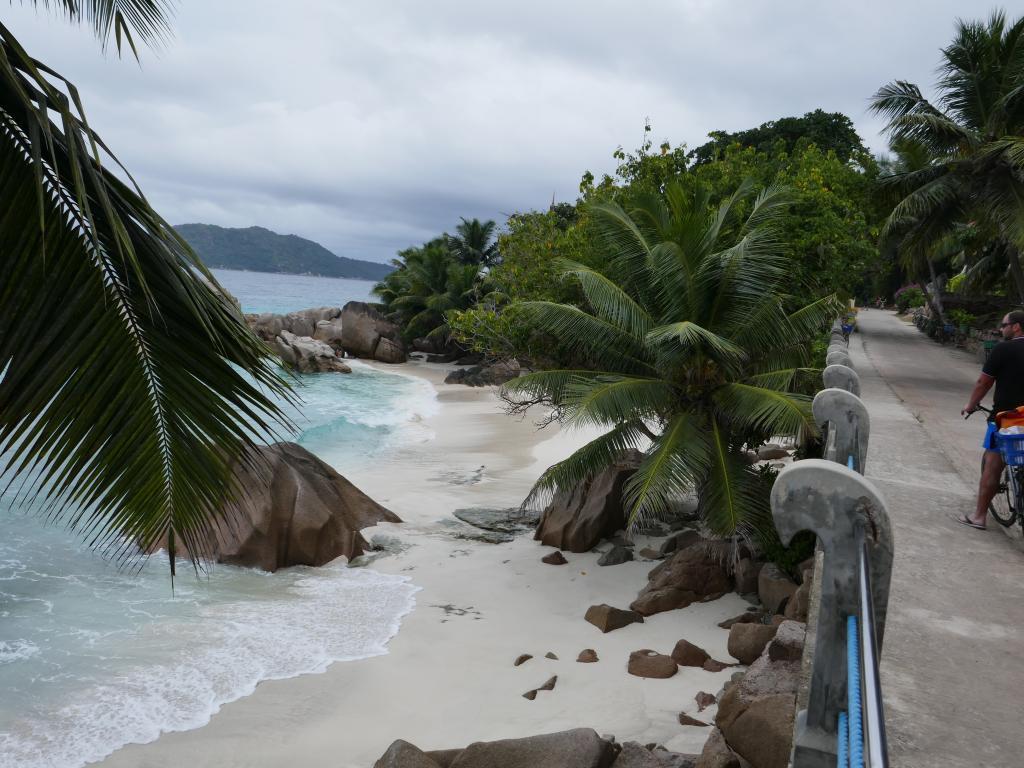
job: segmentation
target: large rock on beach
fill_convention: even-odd
[[[777,566],[773,563],[767,563],[760,570],[758,577],[758,595],[765,609],[770,613],[778,613],[798,589],[798,585]]]
[[[524,511],[517,507],[509,508],[495,508],[471,507],[467,508],[456,509],[452,514],[457,518],[468,524],[481,529],[511,534],[518,533],[536,526],[539,516],[536,512]]]
[[[403,740],[396,740],[388,748],[382,757],[375,762],[373,768],[440,768],[439,763],[415,746]]]
[[[642,460],[642,453],[633,450],[625,453],[617,461],[588,480],[571,488],[557,490],[553,499],[543,513],[535,535],[536,539],[549,546],[554,546],[566,551],[582,553],[591,550],[603,538],[609,537],[626,525],[622,497],[622,486],[635,472]]]
[[[605,633],[618,629],[633,623],[644,623],[643,617],[634,611],[615,608],[607,604],[591,605],[587,610],[584,619]]]
[[[351,373],[351,368],[340,359],[334,349],[326,343],[307,336],[297,336],[283,329],[271,343],[272,348],[276,351],[284,363],[295,370],[306,373],[325,372]]]
[[[342,309],[340,317],[342,326],[341,345],[347,354],[359,358],[375,358],[379,342],[383,337],[396,344],[401,344],[399,328],[382,314],[376,305],[353,301],[346,304]],[[388,359],[381,362],[390,362]]]
[[[377,361],[389,364],[398,364],[406,362],[408,358],[404,346],[400,343],[381,336],[376,346],[373,357]]]
[[[648,584],[629,607],[646,617],[663,611],[686,607],[692,603],[716,599],[732,589],[732,580],[721,560],[709,552],[702,539],[679,551],[650,571]]]
[[[342,323],[340,318],[334,318],[334,319],[318,321],[313,334],[313,338],[328,344],[337,351],[343,351],[342,341]]]
[[[631,674],[639,677],[664,679],[674,676],[678,670],[678,666],[672,657],[649,649],[641,649],[631,653],[627,665],[627,671]]]
[[[461,384],[477,387],[500,385],[522,374],[519,362],[514,358],[509,360],[499,361],[490,365],[476,365],[470,368],[454,370],[448,374],[444,380],[446,384]]]
[[[705,743],[701,754],[696,763],[696,768],[742,768],[738,757],[729,747],[719,729],[714,728]]]
[[[776,626],[757,623],[738,623],[731,626],[727,645],[729,653],[742,664],[752,664],[761,654],[778,631]]]
[[[611,743],[602,739],[591,729],[579,728],[567,731],[516,739],[510,739],[488,742],[477,742],[469,745],[451,763],[450,768],[536,768],[610,768],[615,758],[615,749]]]
[[[228,504],[214,530],[214,538],[195,554],[210,557],[221,563],[259,568],[270,572],[293,565],[320,566],[342,556],[350,559],[362,554],[368,546],[359,531],[380,522],[402,522],[397,516],[371,499],[324,462],[299,445],[287,442],[255,447],[233,467],[234,477],[242,491],[236,500]]]

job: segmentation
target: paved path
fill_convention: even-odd
[[[939,346],[890,312],[869,309],[858,316],[859,333],[851,335],[850,351],[872,422],[866,473],[887,499],[895,537],[895,558],[888,621],[882,657],[882,674],[892,765],[898,767],[1024,766],[1024,723],[1020,712],[1024,692],[1024,552],[991,521],[988,532],[974,531],[957,525],[948,516],[972,508],[977,481],[983,420],[977,415],[965,423],[959,414],[981,365],[964,352]]]

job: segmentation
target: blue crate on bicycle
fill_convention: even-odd
[[[1006,464],[1010,466],[1024,466],[1024,431],[1018,432],[1009,432],[1000,430],[995,433],[997,445],[1003,457]],[[1021,427],[1011,427],[1011,429],[1017,430]]]

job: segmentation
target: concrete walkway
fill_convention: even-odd
[[[1024,724],[1020,713],[1024,684],[1024,556],[1015,542],[1000,532],[992,519],[985,533],[957,525],[949,516],[972,508],[978,478],[984,425],[981,413],[965,423],[959,414],[981,365],[966,353],[936,344],[891,312],[867,309],[858,316],[859,333],[851,335],[850,351],[872,422],[866,474],[887,499],[895,540],[895,558],[888,621],[882,655],[882,678],[892,765],[898,767],[1024,766]]]

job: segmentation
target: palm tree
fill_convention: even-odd
[[[402,258],[393,262],[398,268],[374,287],[373,292],[381,298],[387,310],[397,316],[403,327],[403,334],[408,341],[418,337],[429,337],[443,347],[450,339],[450,329],[446,318],[449,311],[468,309],[479,299],[484,287],[479,265],[455,262],[443,240],[429,242],[421,248],[411,248],[401,254]]]
[[[792,391],[807,362],[811,338],[835,316],[837,302],[831,296],[793,311],[787,309],[784,290],[795,291],[775,228],[788,197],[777,188],[757,195],[747,216],[740,215],[753,193],[749,181],[715,209],[703,189],[690,194],[673,181],[662,196],[644,196],[628,211],[613,203],[590,205],[590,214],[612,254],[606,274],[570,261],[563,264],[566,274],[579,282],[588,307],[530,301],[522,306],[539,328],[558,337],[581,359],[594,361],[587,369],[543,371],[526,375],[505,385],[506,398],[545,402],[557,408],[569,425],[593,425],[609,430],[542,474],[526,503],[587,480],[629,448],[645,448],[644,461],[623,490],[630,525],[661,512],[670,499],[690,490],[698,491],[700,512],[715,534],[757,537],[771,527],[764,485],[746,459],[744,449],[776,436],[813,432],[809,397]]]
[[[482,223],[476,218],[469,220],[461,217],[461,223],[456,228],[457,236],[446,235],[449,250],[457,260],[463,264],[480,266],[489,268],[497,264],[500,259],[497,244],[493,239],[496,225],[492,219]]]
[[[893,174],[884,182],[898,191],[902,198],[891,214],[885,229],[908,228],[904,241],[907,246],[922,251],[967,221],[979,222],[993,231],[1001,249],[1006,251],[1011,275],[1018,294],[1024,302],[1024,277],[1018,251],[1024,243],[1024,105],[1024,17],[1010,24],[1002,11],[993,12],[987,23],[958,21],[953,42],[942,51],[937,106],[924,97],[918,86],[902,80],[886,84],[873,96],[871,109],[889,118],[887,129],[895,142],[912,142],[925,149],[932,159],[924,167]]]
[[[290,395],[266,347],[249,331],[238,309],[224,298],[217,283],[189,247],[149,205],[132,180],[87,123],[74,85],[30,56],[4,26],[0,25],[0,398],[0,480],[21,480],[15,504],[45,496],[45,513],[86,535],[88,541],[123,559],[166,538],[171,556],[182,543],[189,553],[201,551],[223,502],[233,491],[230,468],[256,438],[275,435],[274,423],[288,423],[273,398]],[[74,21],[90,21],[104,45],[111,35],[135,51],[134,34],[147,43],[167,33],[167,4],[161,0],[62,0],[52,3]]]

